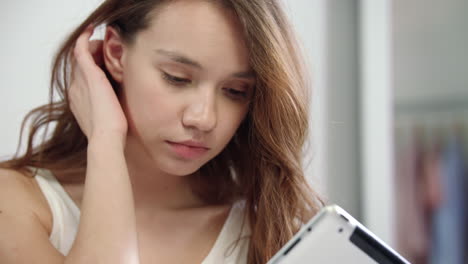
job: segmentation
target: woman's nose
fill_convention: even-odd
[[[189,102],[184,112],[182,121],[184,126],[189,127],[195,128],[199,130],[204,132],[208,132],[212,130],[216,127],[217,121],[217,110],[214,92],[206,92],[194,97],[191,102]]]

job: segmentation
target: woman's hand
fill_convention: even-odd
[[[77,120],[80,127],[90,142],[94,138],[104,139],[115,139],[120,140],[122,144],[125,142],[128,126],[123,110],[110,82],[100,66],[104,67],[102,56],[102,48],[103,42],[97,40],[89,41],[93,31],[93,27],[89,26],[78,38],[73,52],[72,81],[69,90],[69,100],[71,110]]]

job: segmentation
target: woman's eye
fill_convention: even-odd
[[[161,72],[163,73],[163,79],[164,79],[170,83],[174,85],[180,86],[190,84],[191,82],[191,80],[186,78],[182,78],[171,75],[165,72]]]
[[[228,94],[230,96],[235,99],[243,99],[247,98],[247,92],[244,91],[231,88],[224,88],[224,89]]]

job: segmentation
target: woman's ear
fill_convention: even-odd
[[[123,80],[123,68],[124,48],[124,44],[120,35],[117,30],[109,26],[106,26],[106,30],[104,39],[103,44],[103,57],[105,66],[107,70],[115,81],[120,84]]]

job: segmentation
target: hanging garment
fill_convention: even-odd
[[[466,231],[467,217],[465,203],[465,180],[466,166],[464,157],[462,144],[457,138],[452,136],[449,140],[442,153],[441,176],[442,196],[442,200],[438,209],[434,212],[432,226],[432,236],[430,264],[463,264],[466,245],[466,239],[465,235]]]
[[[396,142],[395,157],[396,173],[395,177],[396,191],[396,217],[397,239],[397,248],[399,252],[413,264],[427,264],[428,249],[430,241],[427,223],[424,199],[426,191],[421,186],[420,182],[422,181],[421,163],[423,158],[424,152],[423,144],[420,140],[422,136],[420,130],[414,130],[407,128],[401,128],[397,133]]]

